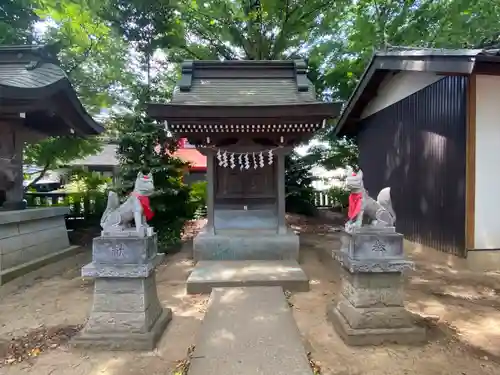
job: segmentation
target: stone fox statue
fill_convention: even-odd
[[[350,232],[355,228],[360,228],[363,224],[363,218],[365,214],[370,218],[372,226],[385,227],[395,226],[396,216],[392,206],[390,191],[390,186],[381,190],[377,197],[377,201],[370,197],[364,187],[363,180],[363,173],[360,169],[358,173],[354,173],[349,167],[345,185],[350,192],[349,200],[348,219],[346,226],[346,231]]]
[[[103,214],[100,224],[104,232],[115,232],[132,231],[131,224],[133,220],[135,226],[135,230],[138,235],[144,236],[148,227],[147,221],[152,219],[154,214],[150,206],[149,197],[154,191],[154,185],[151,173],[145,175],[141,172],[138,173],[134,186],[134,189],[124,203],[120,205],[118,195],[112,191],[109,192],[106,210]]]

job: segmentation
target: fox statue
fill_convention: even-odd
[[[139,172],[136,179],[133,190],[124,203],[120,205],[118,196],[114,191],[109,191],[106,209],[101,219],[100,224],[104,232],[126,232],[133,233],[132,222],[135,224],[135,234],[142,237],[146,236],[148,226],[147,221],[152,219],[154,214],[150,206],[149,197],[154,191],[154,184],[152,175]]]
[[[368,195],[363,183],[363,172],[360,170],[355,174],[351,168],[348,168],[346,183],[346,187],[350,192],[349,200],[348,219],[344,229],[348,232],[352,232],[356,228],[360,228],[363,224],[363,219],[365,215],[371,219],[371,225],[379,227],[390,227],[395,226],[396,216],[392,206],[390,187],[383,188],[378,195],[376,201]]]

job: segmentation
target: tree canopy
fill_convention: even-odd
[[[310,0],[306,2],[298,0],[106,0],[9,0],[0,6],[0,44],[44,42],[59,42],[62,47],[59,57],[63,66],[84,104],[91,114],[125,111],[137,105],[135,92],[146,87],[151,88],[155,100],[164,100],[170,97],[179,72],[179,62],[185,59],[281,59],[304,58],[308,62],[309,76],[317,88],[317,95],[325,100],[347,101],[373,51],[397,46],[446,48],[487,47],[500,43],[500,3],[486,0]],[[333,154],[327,157],[313,159],[332,168],[352,158],[351,147],[339,143],[327,131],[323,136]],[[108,128],[113,129],[113,121],[106,121]]]

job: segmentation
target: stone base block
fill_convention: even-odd
[[[93,241],[93,255],[92,259],[94,263],[101,264],[112,264],[116,265],[127,264],[146,264],[150,259],[155,257],[157,253],[157,235],[154,234],[146,237],[133,237],[107,236],[96,237]]]
[[[344,296],[340,296],[337,305],[337,309],[343,316],[351,328],[356,329],[362,329],[397,328],[409,327],[412,323],[412,320],[409,314],[403,306],[368,307],[362,308],[353,306]]]
[[[163,309],[158,299],[154,270],[149,275],[145,277],[137,277],[136,273],[129,277],[102,277],[95,280],[92,311],[86,324],[81,333],[74,341],[75,345],[104,347],[117,350],[152,350],[172,316],[170,309]]]
[[[404,296],[403,279],[401,273],[358,273],[352,274],[341,268],[340,272],[341,276],[342,295],[355,307],[376,307],[399,306],[403,306],[404,302]]]
[[[352,234],[341,230],[341,250],[333,253],[334,257],[341,265],[352,273],[400,273],[414,268],[413,262],[404,259],[403,246],[403,235],[399,233],[395,232],[395,228],[391,227],[387,228],[380,228],[367,226],[356,229]]]
[[[195,261],[206,260],[298,260],[300,243],[299,238],[293,231],[289,230],[283,234],[279,234],[275,232],[255,230],[249,230],[242,231],[226,231],[214,234],[208,233],[205,231],[200,232],[193,240],[193,256]]]
[[[424,342],[426,337],[426,333],[424,328],[416,326],[393,328],[383,328],[375,329],[371,328],[359,329],[352,328],[344,317],[333,304],[327,309],[327,318],[341,338],[348,345],[357,346],[380,345],[386,343],[407,344],[419,344]]]
[[[76,347],[89,348],[94,348],[110,350],[145,350],[143,351],[153,350],[156,346],[172,317],[172,311],[168,308],[162,308],[159,316],[151,328],[146,332],[109,331],[89,330],[84,330],[78,335],[73,338],[71,343]]]
[[[188,279],[186,285],[188,294],[210,294],[213,288],[222,287],[247,287],[280,286],[285,290],[296,292],[304,292],[309,291],[309,281],[307,276],[297,262],[293,260],[286,261],[202,261],[198,262]]]

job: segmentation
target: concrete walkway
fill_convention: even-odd
[[[214,288],[211,294],[208,311],[206,312],[202,326],[197,338],[196,348],[192,358],[188,375],[313,375],[302,343],[301,337],[281,287],[273,287]]]

